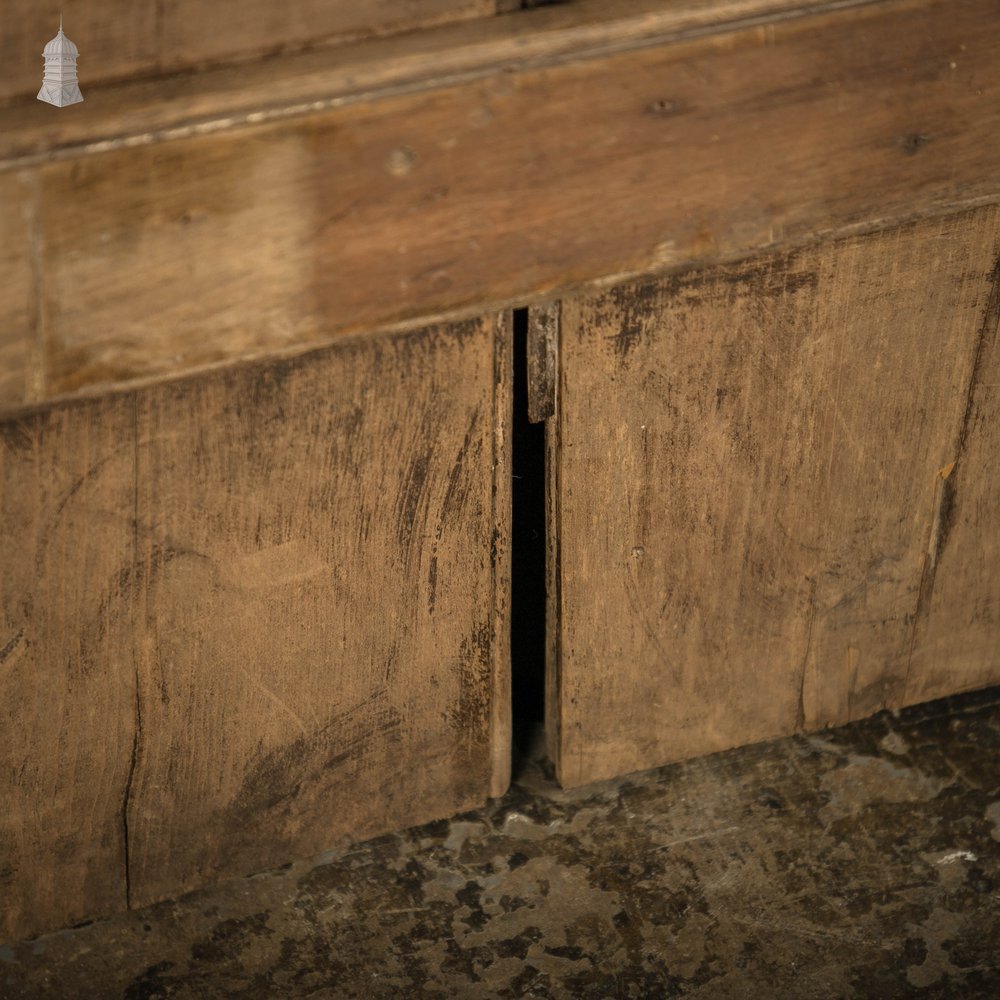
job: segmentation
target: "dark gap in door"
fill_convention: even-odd
[[[512,499],[511,583],[511,633],[513,744],[512,776],[518,777],[528,760],[537,758],[544,750],[546,613],[545,423],[531,424],[528,419],[527,352],[528,309],[514,309],[513,314],[513,354]]]

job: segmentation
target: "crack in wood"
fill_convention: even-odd
[[[138,667],[136,673],[135,724],[129,767],[123,794],[121,817],[123,836],[123,858],[125,901],[126,909],[132,909],[132,889],[129,822],[128,816],[139,749],[141,729],[141,704],[138,683]]]
[[[132,793],[139,752],[142,727],[142,712],[139,668],[140,660],[139,650],[137,642],[133,654],[135,701],[133,740],[122,800],[121,819],[123,842],[123,872],[126,909],[132,909],[131,843],[129,817]],[[132,560],[134,566],[138,559],[140,529],[139,524],[139,403],[136,395],[132,404],[133,474]],[[140,585],[145,586],[141,573],[134,573]]]

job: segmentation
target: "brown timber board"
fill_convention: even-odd
[[[577,286],[590,280],[736,256],[769,244],[798,243],[848,227],[869,227],[971,203],[1000,194],[1000,22],[993,0],[887,0],[823,14],[779,16],[760,24],[690,37],[644,38],[622,51],[583,44],[522,62],[484,60],[484,70],[388,88],[359,102],[259,106],[261,125],[249,113],[177,130],[134,135],[136,145],[86,144],[44,165],[15,153],[6,168],[37,177],[32,188],[41,259],[36,278],[43,329],[9,330],[5,338],[44,343],[44,371],[31,377],[51,395],[197,367],[214,361],[324,341],[350,331]]]
[[[136,698],[134,679],[136,588],[134,570],[134,400],[127,396],[111,396],[0,423],[0,751],[0,941],[39,933],[123,908],[124,798],[132,749]]]
[[[907,674],[906,701],[919,702],[1000,682],[1000,446],[1000,258],[990,276],[990,296],[983,313],[965,412],[950,463],[942,468],[932,484],[924,484],[923,501],[930,508],[931,528],[925,553],[914,635]]]
[[[699,33],[731,29],[734,24],[876,3],[882,0],[638,0],[617,0],[611,7],[603,0],[574,0],[570,3],[517,11],[517,17],[476,18],[434,28],[325,46],[235,65],[221,64],[149,78],[132,78],[96,85],[85,79],[86,100],[69,114],[51,112],[34,99],[38,84],[33,82],[26,95],[0,108],[0,165],[14,156],[44,155],[88,147],[92,143],[136,140],[145,131],[161,136],[195,123],[225,128],[240,124],[246,115],[285,115],[304,102],[351,102],[370,98],[385,90],[440,86],[443,80],[475,77],[563,59],[586,58]]]
[[[77,0],[71,5],[50,0],[6,0],[4,8],[5,32],[0,38],[0,64],[5,68],[0,81],[0,100],[38,92],[43,70],[42,48],[56,33],[62,13],[66,35],[80,48],[79,72],[84,95],[92,83],[246,59],[333,42],[339,39],[396,31],[467,18],[487,16],[497,12],[494,0],[313,0],[295,0],[280,4],[267,0],[241,0],[240,4],[189,0],[173,0],[169,3],[137,2],[133,0]]]
[[[0,566],[0,696],[8,714],[0,735],[0,868],[5,874],[2,939],[26,936],[182,892],[221,877],[242,875],[386,831],[462,811],[505,789],[509,764],[509,697],[507,676],[509,336],[506,319],[488,319],[341,343],[294,359],[237,367],[88,401],[72,401],[0,424],[0,492],[4,558]]]
[[[550,437],[555,462],[550,529],[557,533],[552,587],[559,624],[550,642],[550,729],[561,782],[573,785],[766,738],[846,722],[877,710],[1000,681],[1000,590],[996,412],[999,208],[984,209],[736,264],[688,271],[562,302],[558,422]],[[951,464],[955,492],[944,502],[936,485]],[[938,566],[928,584],[926,554],[933,538]]]

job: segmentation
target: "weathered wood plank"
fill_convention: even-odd
[[[504,320],[490,318],[395,335],[349,340],[319,352],[169,382],[1,425],[10,444],[2,468],[4,575],[4,691],[15,710],[4,728],[0,774],[14,778],[15,803],[0,866],[12,868],[14,906],[4,931],[15,937],[156,899],[470,807],[507,786],[510,724],[506,667],[509,509],[507,441],[497,437],[509,420],[509,343]],[[38,554],[66,497],[57,544]]]
[[[70,159],[37,166],[48,299],[58,304],[47,326],[47,391],[61,394],[99,383],[180,371],[216,360],[323,341],[348,331],[570,287],[606,276],[742,255],[758,247],[940,210],[997,194],[1000,141],[1000,25],[991,0],[888,0],[692,37],[646,38],[627,50],[549,45],[545,58],[468,65],[461,73],[388,86],[368,100],[318,93],[303,75],[296,99],[129,137],[139,148],[93,144],[63,151]]]
[[[950,459],[931,483],[925,483],[922,499],[932,509],[906,688],[906,701],[918,702],[984,686],[1000,681],[1000,447],[1000,343],[997,336],[1000,319],[1000,233],[997,233],[995,265],[981,294],[986,300],[965,413]]]
[[[995,509],[974,499],[994,489],[993,471],[984,470],[989,431],[963,461],[971,486],[961,547],[988,546],[940,601],[936,635],[959,629],[970,614],[979,628],[968,640],[970,667],[956,670],[941,645],[906,678],[932,517],[928,485],[954,459],[1000,240],[1000,209],[988,209],[758,260],[624,286],[563,304],[557,484],[559,641],[552,665],[558,694],[556,754],[561,781],[570,785],[791,732],[840,723],[883,707],[1000,679],[995,658],[983,658],[983,649],[1000,647],[994,601],[997,571],[988,551],[1000,529]],[[987,602],[979,615],[964,604],[972,599]]]
[[[503,795],[510,785],[513,747],[511,644],[511,609],[513,578],[512,570],[513,492],[512,436],[513,430],[513,315],[511,310],[504,310],[495,316],[493,334],[493,392],[491,453],[492,495],[490,554],[492,569],[490,604],[492,617],[490,644],[492,659],[491,723],[492,765],[489,793],[492,798]]]
[[[362,4],[343,0],[300,0],[279,5],[265,0],[244,0],[237,6],[194,0],[176,0],[170,4],[135,3],[130,0],[80,0],[65,10],[65,30],[81,51],[80,67],[82,86],[117,79],[238,60],[330,43],[339,39],[396,31],[496,13],[495,0],[367,0]],[[42,47],[56,32],[63,7],[53,0],[8,0],[4,10],[7,29],[0,39],[0,63],[6,68],[0,83],[0,99],[37,92],[42,77]]]
[[[23,937],[125,907],[123,794],[133,749],[135,702],[135,580],[133,553],[135,505],[134,464],[134,399],[124,396],[76,404],[0,423],[0,702],[3,706],[0,743],[0,940]]]
[[[86,82],[89,98],[70,115],[42,113],[34,100],[35,82],[26,92],[30,97],[14,100],[0,110],[0,164],[14,156],[52,155],[68,149],[149,132],[162,135],[196,121],[224,118],[226,127],[240,124],[242,114],[264,115],[301,102],[365,99],[387,89],[426,87],[447,78],[468,77],[534,63],[598,54],[698,32],[721,30],[737,22],[830,8],[829,0],[683,0],[665,5],[659,0],[618,0],[611,9],[603,0],[575,0],[571,6],[555,5],[518,13],[517,17],[477,18],[422,31],[359,40],[231,66],[223,64],[151,79],[134,78],[95,87]],[[839,6],[859,6],[881,0],[841,0]]]

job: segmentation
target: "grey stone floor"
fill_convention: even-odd
[[[787,998],[1000,997],[1000,689],[816,734],[773,742],[565,793],[546,780],[542,763],[529,761],[511,793],[483,810],[374,841],[331,857],[250,878],[82,928],[0,948],[0,998],[159,1000],[163,998],[605,998]]]

